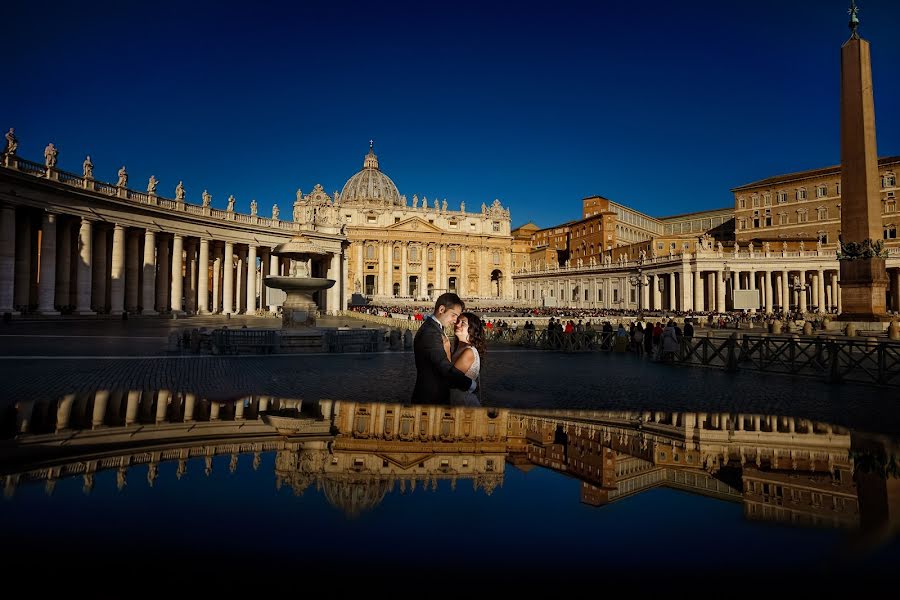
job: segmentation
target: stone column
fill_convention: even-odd
[[[234,311],[233,307],[234,293],[234,253],[233,242],[225,242],[225,248],[223,260],[224,268],[223,297],[223,301],[222,305],[224,314],[232,314]]]
[[[15,250],[16,246],[16,234],[15,209],[10,206],[0,206],[0,313],[14,313]]]
[[[668,286],[669,306],[669,310],[677,310],[676,297],[676,281],[675,283],[676,274],[673,272],[668,274],[667,282]]]
[[[55,263],[56,257],[56,229],[57,215],[46,211],[43,215],[40,256],[39,297],[38,312],[45,315],[58,315],[54,305],[55,301],[56,267]]]
[[[213,304],[211,308],[211,313],[219,314],[222,304],[221,300],[222,296],[222,267],[223,259],[218,244],[214,248],[213,275],[213,295]]]
[[[107,277],[109,271],[107,257],[107,229],[98,227],[93,234],[93,261],[92,284],[92,303],[94,310],[100,313],[106,312],[107,308]]]
[[[124,305],[125,297],[124,293],[125,281],[125,230],[122,225],[116,224],[113,231],[111,262],[110,295],[110,313],[113,315],[121,315],[124,311]]]
[[[332,254],[329,260],[328,267],[328,271],[326,277],[336,280],[335,285],[325,291],[326,301],[326,308],[327,314],[334,314],[343,309],[339,301],[340,296],[341,268],[342,264],[340,252],[339,251]]]
[[[126,415],[125,420],[126,426],[132,425],[137,422],[138,411],[142,394],[140,390],[132,390],[127,393]]]
[[[460,271],[457,288],[458,288],[458,295],[463,297],[467,294],[468,286],[467,259],[468,248],[464,246],[461,246],[460,251]]]
[[[439,295],[444,292],[442,290],[446,291],[446,282],[444,281],[443,266],[442,268],[443,260],[443,246],[440,244],[436,244],[435,251],[435,281],[436,295]]]
[[[139,252],[139,241],[138,234],[132,232],[127,236],[126,272],[125,308],[129,311],[136,311],[139,301],[139,285],[141,265],[141,258]]]
[[[184,270],[183,263],[183,245],[184,237],[180,234],[173,234],[173,243],[171,267],[171,290],[170,299],[171,309],[174,314],[183,314],[183,284],[184,278],[183,274]]]
[[[386,293],[389,297],[393,297],[393,243],[388,243],[386,247],[386,265],[387,269],[386,280]]]
[[[103,427],[110,394],[109,390],[100,390],[95,392],[94,397],[94,401],[92,415],[92,429],[98,429]]]
[[[681,288],[681,292],[680,296],[681,300],[680,310],[685,311],[693,309],[693,297],[692,288],[693,278],[688,264],[684,263],[683,262],[681,271],[678,272],[679,281]]]
[[[716,302],[716,308],[717,312],[722,313],[726,312],[726,283],[723,278],[724,272],[725,271],[719,270],[716,273],[716,289],[717,293]]]
[[[187,423],[188,422],[193,422],[196,402],[196,395],[192,393],[186,393],[184,403],[184,414],[183,421]]]
[[[79,233],[79,261],[77,271],[76,315],[91,315],[96,314],[91,310],[92,268],[92,225],[90,220],[82,217]]]
[[[365,294],[365,282],[364,263],[365,243],[364,239],[356,244],[358,251],[357,259],[356,278],[359,283],[360,288],[359,291],[360,294]],[[356,286],[356,282],[354,282],[354,290]]]
[[[201,315],[210,313],[209,302],[209,247],[210,243],[208,239],[201,238],[199,252],[199,261],[197,267],[198,311]]]
[[[749,272],[749,287],[748,289],[756,292],[755,297],[756,306],[753,307],[750,312],[755,314],[760,305],[760,301],[759,294],[757,287],[757,271],[751,269]]]
[[[773,299],[772,272],[768,270],[763,272],[764,278],[765,308],[766,315],[770,315],[774,313],[773,305]]]
[[[694,273],[694,306],[693,310],[698,311],[704,311],[704,284],[702,274],[698,266],[697,270]]]
[[[407,249],[407,242],[403,241],[401,243],[401,279],[400,292],[401,296],[408,296],[409,294],[408,276],[407,267],[408,260]]]
[[[156,309],[161,313],[165,312],[169,307],[170,294],[169,279],[170,273],[169,244],[168,237],[164,236],[160,236],[157,241],[157,258],[156,305]]]
[[[239,249],[237,253],[238,258],[236,266],[235,290],[236,294],[234,305],[234,313],[241,313],[245,307],[247,281],[247,259],[245,250]]]
[[[427,297],[427,246],[423,243],[420,249],[421,253],[421,275],[419,285],[419,292],[420,296]]]
[[[57,408],[56,431],[58,432],[68,429],[72,410],[76,398],[76,394],[66,394],[60,401]]]
[[[661,310],[661,294],[659,287],[660,276],[655,273],[651,275],[651,283],[653,303],[652,310]],[[610,307],[611,297],[606,300],[606,305]],[[610,292],[607,288],[606,293]]]
[[[811,302],[812,306],[820,306],[820,297],[818,292],[819,288],[819,281],[817,272],[810,273],[811,284],[810,282]]]
[[[249,316],[256,313],[256,303],[257,261],[257,250],[256,246],[252,244],[248,246],[248,253],[247,264],[248,268],[247,283],[247,305],[246,312]]]
[[[789,271],[785,269],[781,273],[781,288],[782,296],[781,303],[783,312],[786,312],[790,310],[790,292]]]
[[[818,299],[817,303],[818,305],[817,311],[820,315],[825,313],[825,280],[824,269],[820,268],[817,273],[816,284]]]
[[[197,310],[198,275],[197,260],[197,247],[196,238],[188,238],[185,250],[185,274],[184,279],[185,303],[184,310],[191,314],[196,314]]]
[[[891,296],[892,310],[896,312],[900,312],[900,269],[893,269],[891,273],[890,285],[891,289]]]
[[[805,314],[808,309],[808,291],[810,287],[807,283],[808,280],[806,270],[801,270],[800,275],[800,284],[808,287],[805,289],[801,289],[798,293],[798,300],[799,304],[798,307],[801,314]]]
[[[58,221],[57,255],[56,264],[56,296],[55,303],[59,308],[71,306],[71,269],[72,251],[71,222],[67,220]]]
[[[641,308],[645,311],[650,310],[650,292],[651,282],[650,278],[642,274],[645,280],[643,286],[641,286]],[[591,300],[593,306],[598,306],[599,301],[597,292],[598,288],[597,280],[595,278],[593,288],[591,291]]]
[[[27,310],[29,305],[31,282],[31,263],[32,259],[31,244],[31,225],[27,213],[19,218],[20,223],[16,223],[16,233],[14,237],[16,245],[15,258],[14,304]]]
[[[269,272],[270,276],[279,276],[280,274],[278,270],[279,264],[279,257],[271,252],[269,260]],[[269,309],[270,313],[275,314],[277,313],[277,307],[275,303],[270,300],[269,305]]]
[[[155,246],[155,232],[146,229],[145,233],[143,259],[142,315],[154,315],[158,314],[155,309],[156,257]]]
[[[166,419],[168,404],[170,397],[170,392],[167,390],[160,390],[157,394],[157,403],[156,408],[155,423],[158,424],[164,423]]]

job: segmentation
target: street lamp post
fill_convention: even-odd
[[[637,289],[638,316],[642,313],[642,289],[646,284],[643,277],[642,268],[639,266],[636,272],[629,273],[628,280],[631,285]]]

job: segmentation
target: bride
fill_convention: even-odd
[[[457,347],[452,357],[452,361],[455,367],[469,378],[478,382],[478,389],[480,393],[480,377],[481,357],[485,352],[485,339],[483,323],[478,316],[470,312],[463,312],[458,319],[455,328],[455,334],[457,341]],[[458,406],[481,406],[479,399],[475,393],[451,388],[450,397],[450,404]]]

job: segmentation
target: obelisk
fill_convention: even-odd
[[[841,238],[840,283],[842,298],[841,321],[889,321],[886,312],[886,292],[888,281],[884,258],[880,256],[882,234],[880,188],[878,177],[874,106],[869,43],[859,37],[856,0],[851,0],[850,21],[851,37],[841,48]]]

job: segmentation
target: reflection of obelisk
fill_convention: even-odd
[[[842,46],[841,53],[841,224],[842,258],[840,262],[840,283],[842,298],[842,321],[880,321],[889,320],[886,316],[886,290],[888,282],[884,258],[878,257],[876,243],[880,247],[882,231],[875,130],[875,121],[869,43],[859,38],[857,31],[857,8],[853,0],[850,7],[852,37]]]

